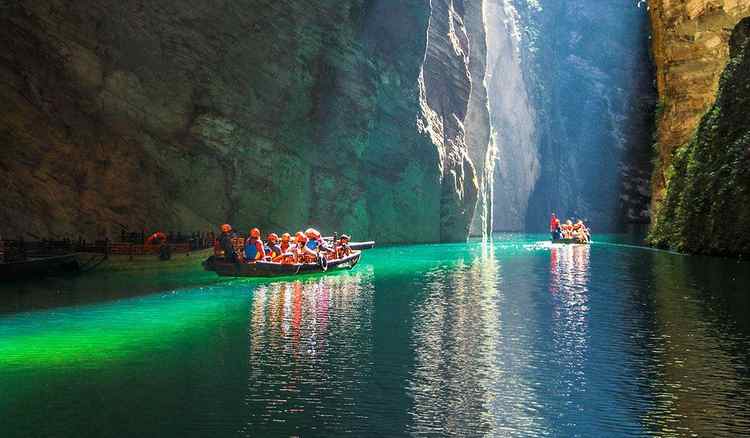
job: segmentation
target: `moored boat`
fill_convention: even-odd
[[[236,263],[228,261],[220,257],[211,256],[203,262],[204,269],[210,271],[216,272],[219,276],[240,277],[263,277],[292,276],[304,274],[328,272],[335,270],[347,269],[351,269],[359,262],[361,255],[361,251],[353,251],[350,255],[337,259],[327,260],[323,258],[318,262],[312,263],[281,263],[266,261],[258,261],[250,263]]]
[[[75,273],[81,271],[81,264],[77,254],[65,254],[45,257],[29,257],[23,260],[11,261],[0,263],[0,279],[5,280],[12,280],[25,278],[40,277],[54,274]]]

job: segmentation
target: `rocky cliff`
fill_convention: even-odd
[[[722,163],[734,153],[730,145],[738,138],[734,133],[723,133],[716,137],[709,135],[711,127],[718,126],[728,129],[727,122],[744,123],[740,118],[723,114],[722,105],[717,99],[720,80],[730,58],[732,35],[740,20],[750,15],[750,2],[739,0],[695,0],[684,2],[652,0],[650,4],[653,52],[656,66],[659,97],[655,151],[656,165],[653,176],[653,209],[657,212],[652,223],[652,241],[660,245],[677,247],[689,251],[712,252],[726,252],[739,251],[742,243],[697,241],[687,238],[685,226],[696,225],[695,217],[683,217],[687,209],[709,214],[709,206],[683,205],[678,209],[678,204],[698,202],[685,192],[687,186],[709,182],[698,177],[702,172],[711,172],[704,162],[696,167],[687,163],[708,157],[701,152],[713,147],[717,154],[711,157]],[[742,89],[732,85],[741,83],[743,72],[737,70],[724,72],[724,95]],[[709,185],[717,190],[720,183],[715,181]],[[669,181],[673,175],[679,175],[674,184]],[[726,192],[712,196],[718,201]],[[737,57],[743,51],[739,48],[734,48]],[[731,129],[743,129],[743,124]],[[739,164],[723,163],[732,167]],[[704,217],[710,221],[718,218]],[[734,226],[726,230],[737,230]]]
[[[528,229],[543,229],[552,210],[563,216],[582,217],[598,232],[611,231],[628,222],[648,222],[651,127],[655,96],[647,37],[649,24],[646,8],[633,1],[572,0],[564,2],[516,2],[525,38],[527,81],[534,88],[531,97],[537,120],[535,127],[540,164],[539,177],[529,198],[525,224]]]
[[[648,222],[652,112],[656,100],[647,37],[649,24],[646,9],[635,2],[588,0],[574,0],[563,2],[544,2],[520,0],[488,0],[486,4],[489,103],[497,161],[495,175],[495,228],[502,230],[545,230],[550,213],[555,211],[562,217],[582,217],[598,232],[616,229],[626,222]]]
[[[350,0],[344,1],[264,0],[165,2],[99,0],[0,2],[0,136],[4,151],[0,159],[0,233],[5,236],[26,233],[31,236],[116,234],[121,229],[206,229],[228,220],[243,229],[251,225],[278,230],[294,230],[309,224],[383,241],[464,240],[474,213],[478,184],[471,156],[465,126],[468,117],[480,140],[468,140],[481,148],[481,132],[490,128],[469,110],[473,105],[471,59],[482,59],[482,44],[469,45],[472,38],[483,39],[473,4],[466,8],[462,0]]]
[[[657,210],[665,195],[666,175],[672,161],[672,156],[677,148],[688,143],[695,131],[702,117],[715,101],[720,77],[729,57],[729,41],[732,30],[742,18],[750,15],[750,2],[743,0],[692,0],[686,1],[664,0],[649,0],[651,22],[652,50],[655,64],[659,101],[657,112],[657,130],[655,146],[657,157],[652,186],[654,210]]]
[[[669,167],[662,169],[664,181],[664,196],[660,203],[657,219],[653,225],[650,238],[657,245],[692,252],[712,254],[750,255],[750,147],[750,37],[750,18],[745,18],[736,25],[725,43],[728,49],[726,66],[720,78],[717,97],[701,120],[694,136],[686,145],[678,147],[669,156]],[[673,131],[666,116],[662,116],[660,134],[667,136],[672,133],[675,139],[683,135],[684,123],[677,122]],[[711,92],[705,86],[711,85],[706,77],[696,91],[707,99]],[[691,113],[698,109],[681,100],[682,105]]]

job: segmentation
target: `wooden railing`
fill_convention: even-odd
[[[76,253],[87,253],[102,254],[106,256],[113,255],[127,255],[132,256],[154,254],[159,254],[159,245],[144,244],[143,242],[114,242],[108,239],[97,240],[93,241],[65,239],[56,240],[50,239],[31,241],[20,238],[0,240],[0,262],[22,261],[32,257],[38,257]],[[213,240],[206,236],[202,237],[189,237],[179,242],[169,242],[170,253],[187,253],[212,247]]]

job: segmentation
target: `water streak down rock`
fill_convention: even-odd
[[[0,165],[0,232],[4,236],[26,233],[32,236],[116,234],[121,229],[209,229],[226,220],[243,229],[252,225],[275,230],[293,230],[312,223],[327,232],[347,230],[357,236],[392,242],[465,240],[476,204],[478,182],[467,146],[465,127],[472,86],[468,60],[483,45],[469,46],[463,0],[346,0],[259,0],[175,2],[124,2],[101,0],[31,2],[26,0],[0,5],[0,141],[4,145]],[[490,129],[475,122],[472,129]]]

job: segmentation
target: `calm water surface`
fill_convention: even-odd
[[[552,246],[540,236],[503,234],[487,247],[478,243],[389,247],[368,251],[355,271],[288,281],[221,280],[192,266],[145,271],[142,275],[100,272],[73,280],[48,280],[41,284],[4,286],[0,291],[0,436],[327,436],[343,434],[362,436],[665,436],[747,436],[750,430],[750,263],[685,256],[621,244],[613,237],[589,246]]]

